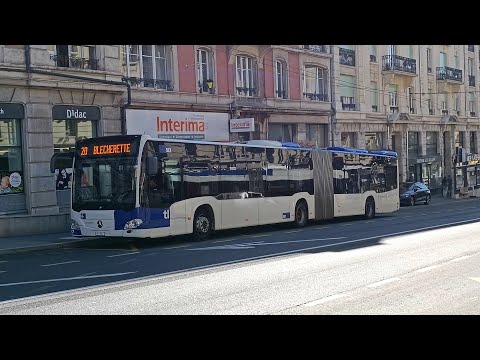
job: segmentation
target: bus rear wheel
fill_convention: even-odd
[[[304,227],[308,221],[308,217],[307,206],[304,201],[298,201],[296,205],[294,219],[294,223],[295,227]]]
[[[375,203],[373,199],[372,198],[368,198],[366,201],[365,206],[365,217],[366,219],[370,219],[374,217],[375,215]]]
[[[193,222],[193,233],[194,239],[198,241],[202,241],[208,239],[211,235],[213,231],[213,222],[212,217],[209,211],[205,208],[201,208],[196,211]]]

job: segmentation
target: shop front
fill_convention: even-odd
[[[472,196],[476,197],[480,196],[480,154],[468,154],[461,160],[467,160],[462,162],[455,162],[455,175],[453,179],[454,197],[457,198],[461,197]]]
[[[25,187],[24,189],[25,179],[23,156],[23,149],[22,128],[25,115],[24,105],[19,103],[0,103],[0,215],[20,213],[26,212]]]
[[[430,156],[418,157],[414,159],[409,159],[409,180],[412,181],[422,182],[429,187],[432,193],[441,193],[442,187],[442,178],[441,155],[436,155],[434,156]]]
[[[98,130],[98,124],[100,120],[100,108],[96,106],[55,105],[52,108],[53,129],[54,153],[72,151],[75,147],[75,142],[82,139],[91,138],[97,136]],[[60,158],[55,165],[55,183],[57,200],[57,204],[61,212],[68,212],[70,208],[71,197],[72,164],[70,159]]]

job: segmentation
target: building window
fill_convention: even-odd
[[[251,57],[241,55],[236,57],[236,87],[237,95],[242,96],[247,96],[249,97],[257,95],[256,63],[256,61]]]
[[[407,137],[408,143],[408,158],[416,158],[420,155],[419,140],[419,132],[408,131],[408,139]]]
[[[469,95],[469,110],[470,116],[476,116],[476,103],[475,94],[472,92],[470,92]]]
[[[340,98],[342,105],[342,110],[354,111],[356,109],[355,96],[355,92],[356,84],[354,76],[346,75],[340,75],[339,85],[340,87]]]
[[[127,64],[127,77],[132,84],[149,88],[168,90],[173,90],[172,69],[171,46],[167,45],[127,45],[125,48],[125,56]]]
[[[207,49],[197,49],[197,75],[199,92],[204,93],[215,94],[214,81],[213,53],[213,52]]]
[[[306,124],[306,133],[307,141],[308,141],[315,145],[315,147],[319,148],[328,146],[327,134],[328,134],[327,126],[326,125],[318,124]]]
[[[85,69],[96,70],[98,69],[96,56],[95,45],[55,45],[56,53],[50,56],[53,61],[54,61],[56,66],[61,67],[67,67],[81,69]]]
[[[268,129],[268,139],[270,140],[282,142],[295,142],[297,137],[297,131],[296,124],[269,124]]]
[[[312,65],[305,65],[303,71],[303,94],[304,98],[311,100],[324,101],[328,101],[327,74],[327,70],[318,66]]]
[[[427,131],[426,134],[426,155],[430,156],[437,155],[438,151],[438,132],[432,131]]]
[[[455,147],[458,147],[463,148],[464,146],[464,132],[462,131],[455,131],[454,135]]]
[[[377,46],[375,45],[370,45],[370,62],[377,62]]]
[[[383,135],[385,135],[381,132],[369,132],[365,133],[365,149],[370,150],[379,150],[384,149],[383,142]]]
[[[347,147],[354,148],[355,146],[355,137],[356,133],[352,132],[342,132],[341,135],[341,146],[343,147]]]
[[[371,102],[372,112],[378,112],[378,98],[377,83],[375,82],[371,82],[370,85],[370,90]]]
[[[427,48],[427,71],[428,73],[432,73],[432,52],[430,48]]]
[[[412,114],[416,113],[415,112],[415,101],[414,92],[412,87],[408,87],[407,89],[407,93],[409,112]]]
[[[24,176],[23,169],[20,124],[20,120],[16,119],[6,120],[8,119],[0,119],[0,196],[5,194],[20,193],[24,193]]]
[[[276,97],[286,99],[287,97],[287,66],[285,61],[281,60],[277,60],[276,63]]]
[[[389,85],[389,100],[390,112],[395,113],[399,111],[397,100],[398,96],[397,95],[397,85]]]
[[[477,153],[477,142],[476,131],[470,131],[469,135],[470,137],[469,141],[470,145],[470,153]]]
[[[71,151],[75,149],[75,141],[94,137],[97,135],[96,130],[96,121],[86,120],[77,120],[68,119],[64,120],[54,120],[53,123],[54,152]]]

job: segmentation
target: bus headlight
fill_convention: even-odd
[[[125,224],[124,229],[134,229],[140,226],[143,222],[141,219],[132,219]]]

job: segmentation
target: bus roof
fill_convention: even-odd
[[[179,139],[159,138],[155,138],[148,135],[143,135],[140,134],[136,135],[115,135],[100,137],[105,139],[118,137],[127,138],[135,138],[139,136],[145,137],[149,140],[183,143],[217,145],[232,146],[243,146],[259,148],[267,148],[284,149],[310,151],[326,151],[340,153],[346,153],[362,155],[368,155],[386,157],[397,157],[397,153],[389,150],[375,150],[370,151],[363,149],[359,149],[347,147],[339,147],[313,148],[306,148],[302,147],[298,144],[290,142],[284,143],[276,141],[264,140],[253,140],[245,142],[221,142],[198,140]]]

